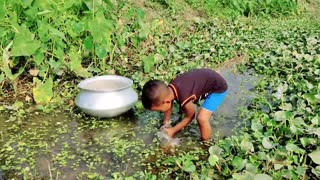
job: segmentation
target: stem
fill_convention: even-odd
[[[113,61],[113,57],[116,46],[116,44],[115,44],[110,54],[110,63],[111,65]]]
[[[48,167],[50,179],[50,180],[54,179],[52,177],[52,175],[51,169],[49,161],[47,161],[48,165]]]

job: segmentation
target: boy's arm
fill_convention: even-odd
[[[186,104],[185,105],[183,108],[184,115],[185,115],[181,122],[180,122],[175,126],[171,128],[168,128],[166,129],[169,136],[172,137],[179,131],[181,130],[189,124],[193,119],[195,115],[195,107],[192,101],[191,101]]]
[[[168,125],[169,123],[170,117],[172,113],[172,109],[171,107],[168,111],[164,112],[163,123],[163,125]]]

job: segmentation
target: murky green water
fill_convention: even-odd
[[[161,123],[161,114],[154,112],[146,112],[142,114],[136,114],[132,111],[118,117],[110,119],[97,119],[86,116],[78,116],[77,110],[70,112],[63,112],[56,114],[51,114],[41,115],[31,114],[24,118],[20,118],[10,114],[0,115],[0,160],[2,172],[5,172],[4,177],[32,178],[74,179],[84,177],[97,173],[106,177],[110,177],[118,172],[124,175],[130,175],[137,171],[144,170],[146,162],[155,161],[157,154],[166,153],[159,144],[155,135],[158,131]],[[236,124],[241,123],[237,110],[245,105],[246,100],[251,97],[250,90],[254,86],[249,82],[254,82],[256,78],[250,76],[249,73],[241,74],[235,72],[223,70],[219,72],[227,79],[229,86],[229,91],[224,103],[212,117],[211,122],[214,134],[214,139],[221,137],[233,135],[232,130]],[[181,146],[177,148],[180,151],[187,151],[191,149],[200,148],[200,136],[198,127],[195,120],[188,127],[177,135],[181,140]],[[171,118],[176,120],[180,117],[176,115]]]

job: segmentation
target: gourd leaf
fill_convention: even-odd
[[[12,50],[11,55],[14,56],[29,56],[35,53],[36,51],[40,46],[40,41],[34,40],[34,36],[25,25],[22,25],[22,26],[18,28],[18,32],[16,32],[13,42]]]
[[[143,60],[143,64],[144,72],[146,73],[150,72],[152,67],[154,66],[155,62],[154,55],[150,54],[152,55],[146,56],[144,56]]]
[[[49,103],[52,97],[53,97],[53,93],[52,89],[53,85],[53,81],[52,78],[48,78],[43,84],[38,78],[34,77],[33,80],[34,84],[35,82],[35,87],[33,87],[33,97],[36,103],[39,104],[45,104]]]

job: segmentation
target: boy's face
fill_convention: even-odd
[[[157,111],[164,112],[168,111],[171,107],[172,102],[170,101],[165,101],[163,102],[159,105],[152,105],[151,110],[153,111]]]

